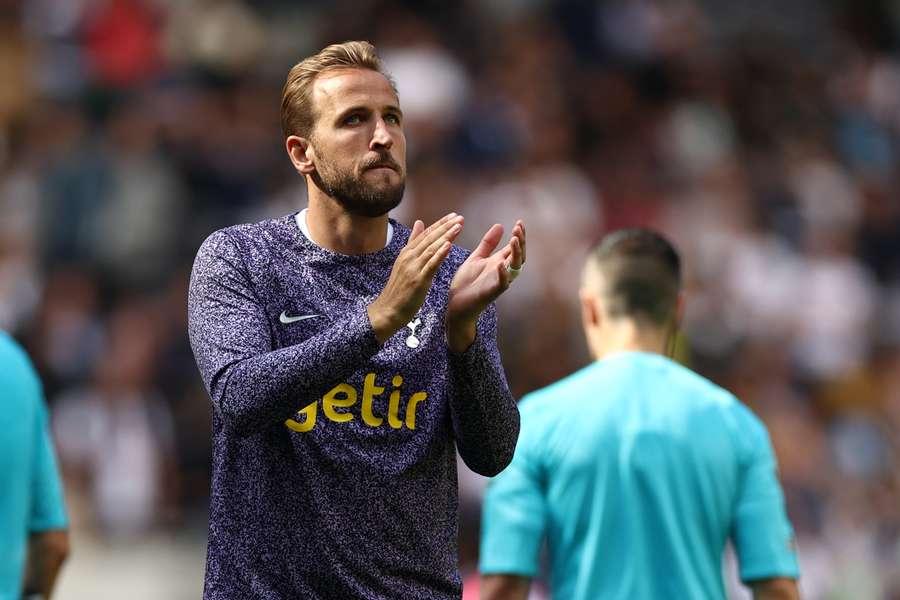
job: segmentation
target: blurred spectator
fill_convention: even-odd
[[[93,380],[85,387],[72,390],[60,397],[54,418],[54,427],[65,467],[71,478],[72,489],[88,495],[92,512],[86,518],[109,535],[138,535],[163,522],[172,493],[173,425],[170,411],[153,385],[154,363],[159,344],[157,314],[137,303],[122,305],[110,318],[108,347],[98,364]]]

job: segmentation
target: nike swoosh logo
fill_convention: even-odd
[[[286,311],[283,311],[279,317],[279,321],[284,324],[289,324],[309,319],[316,318],[322,316],[318,314],[309,315],[289,316]]]

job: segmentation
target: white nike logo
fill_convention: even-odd
[[[279,321],[284,324],[289,324],[305,320],[322,316],[318,314],[306,315],[292,316],[288,316],[287,312],[283,311],[279,317]]]

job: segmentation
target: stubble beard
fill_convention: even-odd
[[[351,171],[342,172],[330,161],[320,159],[317,169],[311,176],[313,181],[322,191],[341,205],[349,214],[366,217],[378,217],[386,214],[398,206],[402,199],[405,189],[405,178],[401,173],[399,183],[380,187],[368,183]]]

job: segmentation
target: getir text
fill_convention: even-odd
[[[385,392],[385,388],[377,385],[375,373],[368,373],[364,380],[361,405],[358,410],[351,411],[338,409],[349,409],[358,403],[358,391],[348,383],[340,383],[324,395],[321,400],[323,415],[332,421],[340,423],[352,421],[358,415],[367,426],[374,427],[382,426],[385,421],[392,429],[399,429],[405,425],[410,430],[415,430],[416,411],[419,404],[429,397],[425,392],[414,392],[407,401],[401,417],[401,387],[404,379],[399,375],[393,376],[392,383],[394,388],[389,395],[387,414],[383,416],[376,414],[373,405],[375,399]],[[295,417],[284,421],[287,427],[298,432],[307,432],[313,429],[316,423],[319,401],[313,401],[298,412]]]

